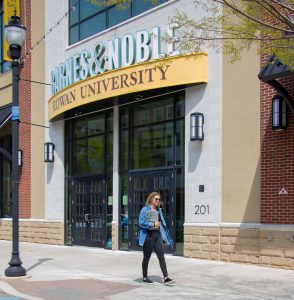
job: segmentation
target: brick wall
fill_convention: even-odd
[[[271,127],[272,120],[271,115],[272,98],[278,93],[267,84],[261,82],[261,222],[272,224],[294,224],[294,116],[288,108],[287,120],[288,118],[288,127],[285,131],[277,132],[273,131]],[[294,100],[294,76],[280,80],[278,81],[283,85]],[[265,21],[272,22],[276,25],[281,25],[279,20],[275,19],[273,20],[271,14],[265,13],[263,17]],[[266,64],[268,55],[261,55],[261,65],[264,66]],[[279,195],[280,188],[284,188],[288,191],[288,195]]]
[[[272,119],[271,114],[272,98],[278,93],[267,84],[261,82],[261,222],[275,224],[294,224],[294,134],[294,117],[289,108],[287,113],[288,127],[285,131],[276,132],[272,130]],[[294,100],[294,76],[279,80],[291,95]],[[288,195],[279,195],[280,188],[284,188],[288,191]],[[262,57],[262,65],[266,64],[265,57]]]
[[[20,120],[19,129],[19,147],[23,152],[23,164],[19,171],[19,214],[20,218],[29,218],[31,215],[31,148],[31,125],[29,125],[31,121],[31,86],[30,82],[20,80],[19,91]],[[21,21],[26,27],[26,39],[22,54],[25,58],[20,77],[29,80],[31,79],[31,60],[30,55],[26,56],[25,54],[28,53],[31,46],[31,8],[30,1],[21,1]]]

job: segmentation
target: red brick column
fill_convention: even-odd
[[[31,83],[21,80],[19,87],[20,122],[19,131],[19,147],[23,152],[23,163],[19,173],[19,218],[30,218],[31,214],[31,125],[25,123],[31,123]],[[25,59],[23,67],[21,70],[21,78],[29,80],[31,79],[31,55],[25,56],[25,54],[31,47],[31,8],[30,1],[21,0],[21,21],[26,27],[26,40],[22,50],[22,54]]]
[[[267,84],[261,82],[261,222],[273,224],[294,224],[294,117],[288,108],[288,115],[287,113],[288,123],[288,128],[284,131],[276,132],[272,130],[272,120],[271,113],[272,97],[279,94]],[[293,77],[279,80],[291,95],[294,100],[294,75]],[[288,195],[279,195],[280,188],[284,188],[288,191]],[[264,58],[262,64],[266,63]]]

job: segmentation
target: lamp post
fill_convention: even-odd
[[[22,263],[19,256],[19,183],[18,157],[19,137],[19,60],[21,56],[21,48],[26,36],[26,29],[20,21],[20,18],[14,15],[8,22],[4,29],[4,33],[8,43],[10,52],[9,55],[12,60],[12,256],[9,265],[10,265],[5,271],[5,275],[9,277],[26,276],[26,270],[22,267]]]

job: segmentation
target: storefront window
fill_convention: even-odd
[[[176,249],[175,249],[178,254],[183,254],[184,236],[184,205],[184,172],[183,168],[178,168],[176,171]]]
[[[153,8],[154,7],[154,3],[153,5],[152,1],[143,1],[138,0],[133,2],[132,8],[133,16],[135,16]],[[158,1],[157,4],[158,5],[163,3],[167,1]]]
[[[149,103],[143,103],[137,104],[139,105],[134,108],[134,127],[138,126],[143,125],[155,123],[164,121],[171,120],[174,118],[173,109],[174,107],[173,98],[170,97],[168,98]]]
[[[184,97],[183,95],[179,95],[179,97],[176,102],[176,118],[184,117],[185,115],[185,106]]]
[[[145,126],[134,129],[133,150],[133,154],[132,165],[134,169],[151,168],[173,166],[173,122],[169,122],[162,124]]]
[[[176,165],[183,166],[184,164],[184,120],[178,120],[176,123],[176,141],[175,139],[176,147],[175,149],[176,153]]]
[[[114,5],[113,7],[109,8],[108,13],[108,21],[109,19],[108,26],[110,27],[114,26],[125,21],[130,18],[131,18],[131,8],[130,6],[123,9],[123,12],[121,9],[117,9]]]
[[[92,117],[90,118],[77,121],[74,128],[74,137],[77,138],[86,137],[104,133],[105,129],[105,123],[103,118]]]
[[[118,7],[117,5],[113,5],[106,7],[102,5],[96,5],[87,0],[70,0],[69,3],[70,8],[69,25],[69,43],[72,44],[91,36],[106,29],[116,25],[139,14],[151,9],[156,6],[169,1],[167,0],[157,0],[155,4],[151,1],[135,0],[125,4],[124,7]]]
[[[128,140],[129,135],[128,131],[123,131],[121,134],[121,141],[120,146],[121,144],[120,150],[121,148],[121,154],[120,167],[122,171],[128,171],[129,163],[128,164],[129,159],[128,154],[129,138]]]
[[[113,211],[113,193],[112,178],[108,178],[107,193],[107,215],[106,234],[106,248],[112,248],[112,229]]]
[[[128,180],[129,158],[129,111],[128,107],[120,109],[120,130],[121,128],[120,137],[120,181],[120,191],[121,189],[120,198],[120,235],[119,233],[120,241],[120,245],[121,249],[128,249],[128,239],[129,235],[128,230],[128,209],[129,211],[128,202],[129,201],[128,194]]]
[[[120,245],[121,249],[128,249],[128,174],[126,173],[121,176],[121,199],[120,204],[121,202],[120,209],[121,216],[120,237]]]
[[[104,139],[104,135],[100,136],[80,139],[75,142],[74,160],[75,172],[80,175],[87,174],[100,173],[98,174],[104,173],[104,165],[105,165],[104,161],[105,149],[104,147],[105,143]]]
[[[120,123],[120,127],[123,129],[127,129],[129,126],[129,114],[128,109],[122,109],[121,114]]]
[[[113,135],[112,131],[113,125],[113,120],[112,115],[111,113],[111,117],[107,118],[107,124],[108,124],[107,128],[109,132],[107,135],[106,159],[107,170],[106,171],[107,181],[106,179],[107,185],[107,209],[106,207],[107,213],[107,228],[106,239],[107,241],[106,248],[112,248],[112,232],[113,210],[113,184],[112,186],[113,178]]]

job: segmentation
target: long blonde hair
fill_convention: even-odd
[[[159,196],[161,195],[157,192],[151,192],[147,198],[146,201],[145,205],[150,205],[152,201],[155,197],[155,196]]]

